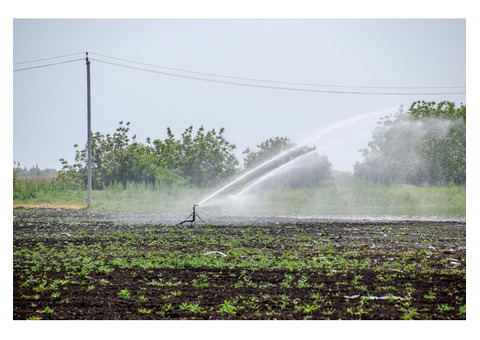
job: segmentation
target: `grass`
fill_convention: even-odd
[[[13,206],[36,206],[40,205],[48,207],[49,206],[58,206],[73,207],[80,208],[86,206],[86,192],[79,190],[61,190],[63,191],[50,192],[46,192],[40,191],[34,198],[13,199]]]
[[[421,187],[404,185],[385,186],[355,181],[347,183],[337,183],[329,187],[316,189],[298,189],[286,191],[265,191],[260,194],[260,201],[267,202],[259,204],[268,205],[273,211],[275,207],[284,212],[288,208],[290,213],[319,214],[362,215],[396,215],[419,216],[466,216],[466,186],[455,186],[437,187],[425,186]]]
[[[232,201],[230,205],[219,207],[223,210],[229,209],[234,213],[260,214],[271,213],[319,215],[383,215],[426,216],[453,216],[462,217],[466,216],[466,186],[431,187],[427,186],[420,187],[403,185],[385,186],[352,180],[352,181],[338,181],[329,187],[321,188],[307,188],[284,190],[265,190],[249,193],[244,201]],[[199,202],[215,190],[207,188],[199,189],[176,188],[167,190],[131,184],[124,190],[119,186],[114,186],[105,190],[94,190],[92,194],[93,209],[103,208],[109,210],[134,210],[164,212],[189,212],[194,202]],[[85,191],[65,190],[57,191],[38,192],[35,197],[28,199],[13,199],[14,206],[25,205],[43,205],[85,207]],[[210,210],[220,206],[212,205]],[[223,204],[229,200],[222,199]]]

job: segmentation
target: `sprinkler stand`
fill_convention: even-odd
[[[205,225],[205,223],[201,217],[196,213],[196,209],[197,205],[195,203],[193,206],[193,211],[187,218],[187,219],[178,224],[191,223],[191,226],[196,224],[196,220],[197,216]],[[189,219],[190,218],[192,219]]]

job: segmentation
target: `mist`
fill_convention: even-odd
[[[422,143],[429,138],[438,143],[445,140],[454,127],[464,128],[464,121],[439,118],[432,118],[420,120],[402,119],[393,124],[390,116],[384,116],[385,112],[376,112],[344,120],[322,129],[299,144],[224,183],[213,189],[184,189],[167,192],[156,198],[158,218],[165,218],[170,222],[179,222],[191,212],[193,206],[202,222],[225,222],[232,223],[249,220],[266,220],[270,217],[325,219],[335,218],[374,219],[397,219],[414,218],[439,219],[462,218],[465,214],[465,185],[457,188],[431,186],[421,177],[428,172],[429,160],[422,153]],[[345,135],[353,125],[357,133],[369,134],[375,142],[369,141],[369,152],[355,144],[347,145],[349,149],[355,148],[360,155],[363,151],[363,160],[348,159],[355,167],[356,173],[336,170],[326,153],[342,154],[345,149]],[[369,180],[374,174],[366,171],[360,162],[369,163],[378,161],[386,155],[393,160],[398,160],[389,168],[383,169],[390,180],[387,184]],[[388,142],[388,148],[379,150],[378,139],[381,134]],[[314,150],[299,154],[293,153],[305,146],[313,146]],[[409,178],[419,179],[418,185],[409,184]],[[151,207],[151,201],[144,204]],[[365,129],[367,121],[369,128]]]

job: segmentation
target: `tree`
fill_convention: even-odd
[[[167,138],[163,141],[159,139],[152,141],[148,137],[146,145],[136,141],[136,136],[129,137],[129,121],[125,125],[122,120],[114,133],[105,135],[98,132],[92,135],[92,170],[93,188],[99,190],[114,184],[121,184],[125,190],[129,182],[150,185],[162,184],[170,187],[174,184],[187,182],[194,186],[199,187],[212,185],[234,174],[237,170],[238,161],[233,152],[235,145],[228,142],[223,135],[225,129],[207,131],[201,126],[193,138],[193,127],[187,128],[180,139],[176,140],[170,128],[167,128]],[[60,175],[75,181],[82,181],[86,186],[87,174],[87,148],[80,149],[75,144],[75,163],[71,166],[62,158],[63,168]]]
[[[246,170],[252,169],[267,161],[271,160],[269,164],[255,174],[259,177],[275,170],[290,162],[297,160],[297,163],[283,170],[278,176],[274,176],[263,184],[265,186],[287,188],[310,187],[315,187],[326,183],[332,178],[331,171],[331,165],[326,156],[321,156],[316,153],[305,159],[299,157],[315,150],[315,148],[306,146],[298,147],[286,137],[275,137],[266,140],[257,145],[258,151],[253,151],[248,148],[244,151],[244,166]],[[274,157],[279,157],[273,161]]]
[[[121,183],[125,189],[132,175],[132,170],[133,162],[130,162],[132,154],[129,150],[130,139],[128,135],[130,122],[128,122],[124,125],[122,120],[113,135],[104,135],[99,132],[92,133],[91,144],[92,142],[92,185],[94,189],[103,189],[108,186],[117,183]],[[71,177],[80,177],[86,186],[87,176],[87,147],[80,150],[78,144],[75,144],[75,163],[70,165],[63,159],[60,160],[63,165],[62,172],[69,173]]]
[[[426,183],[433,185],[442,185],[451,183],[459,185],[465,184],[466,178],[466,108],[463,104],[457,108],[454,103],[445,101],[438,103],[432,102],[418,101],[413,103],[406,114],[401,109],[397,114],[385,117],[380,122],[373,134],[372,139],[368,144],[368,148],[362,150],[363,161],[356,163],[354,167],[355,175],[360,178],[384,184],[405,183],[403,184],[422,185]]]
[[[235,174],[238,170],[239,163],[234,153],[235,145],[227,141],[224,136],[225,128],[221,128],[218,132],[214,129],[206,132],[203,126],[199,128],[194,137],[192,125],[181,134],[181,139],[177,140],[171,130],[167,128],[167,137],[165,141],[155,140],[153,143],[155,147],[155,153],[161,166],[165,166],[170,169],[178,170],[183,178],[187,180],[192,186],[199,187],[211,186],[223,181]]]
[[[245,154],[244,161],[244,166],[247,170],[252,168],[283,152],[293,148],[295,144],[289,141],[289,139],[285,137],[276,137],[274,138],[270,138],[260,143],[257,147],[259,150],[255,152],[248,148],[242,153]],[[304,149],[297,153],[298,154],[303,153],[309,149]]]

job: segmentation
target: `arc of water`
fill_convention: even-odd
[[[210,195],[197,204],[197,206],[198,206],[207,201],[218,194],[247,177],[256,172],[267,165],[281,158],[305,145],[306,144],[302,144],[302,145],[297,146],[283,152],[272,158],[261,164],[237,178],[231,182]]]
[[[309,152],[301,155],[286,163],[272,170],[266,174],[254,181],[234,196],[235,198],[241,195],[248,190],[260,183],[264,181],[273,176],[283,169],[305,158],[313,153],[317,153],[317,150],[313,150]]]
[[[368,118],[368,117],[377,116],[385,113],[387,110],[383,110],[381,111],[375,112],[362,115],[353,117],[339,122],[331,125],[323,129],[318,132],[312,137],[303,142],[300,146],[300,147],[308,144],[316,140],[321,138],[324,135],[341,127],[352,124],[361,120]],[[388,112],[389,111],[394,110],[389,108]]]
[[[292,152],[322,137],[326,133],[330,132],[343,126],[348,125],[371,116],[383,114],[385,110],[376,112],[354,117],[337,123],[323,129],[314,136],[301,144],[283,152],[261,164],[237,178],[223,187],[213,193],[195,205],[199,206],[202,204],[225,190],[240,181],[256,172],[267,165]]]

